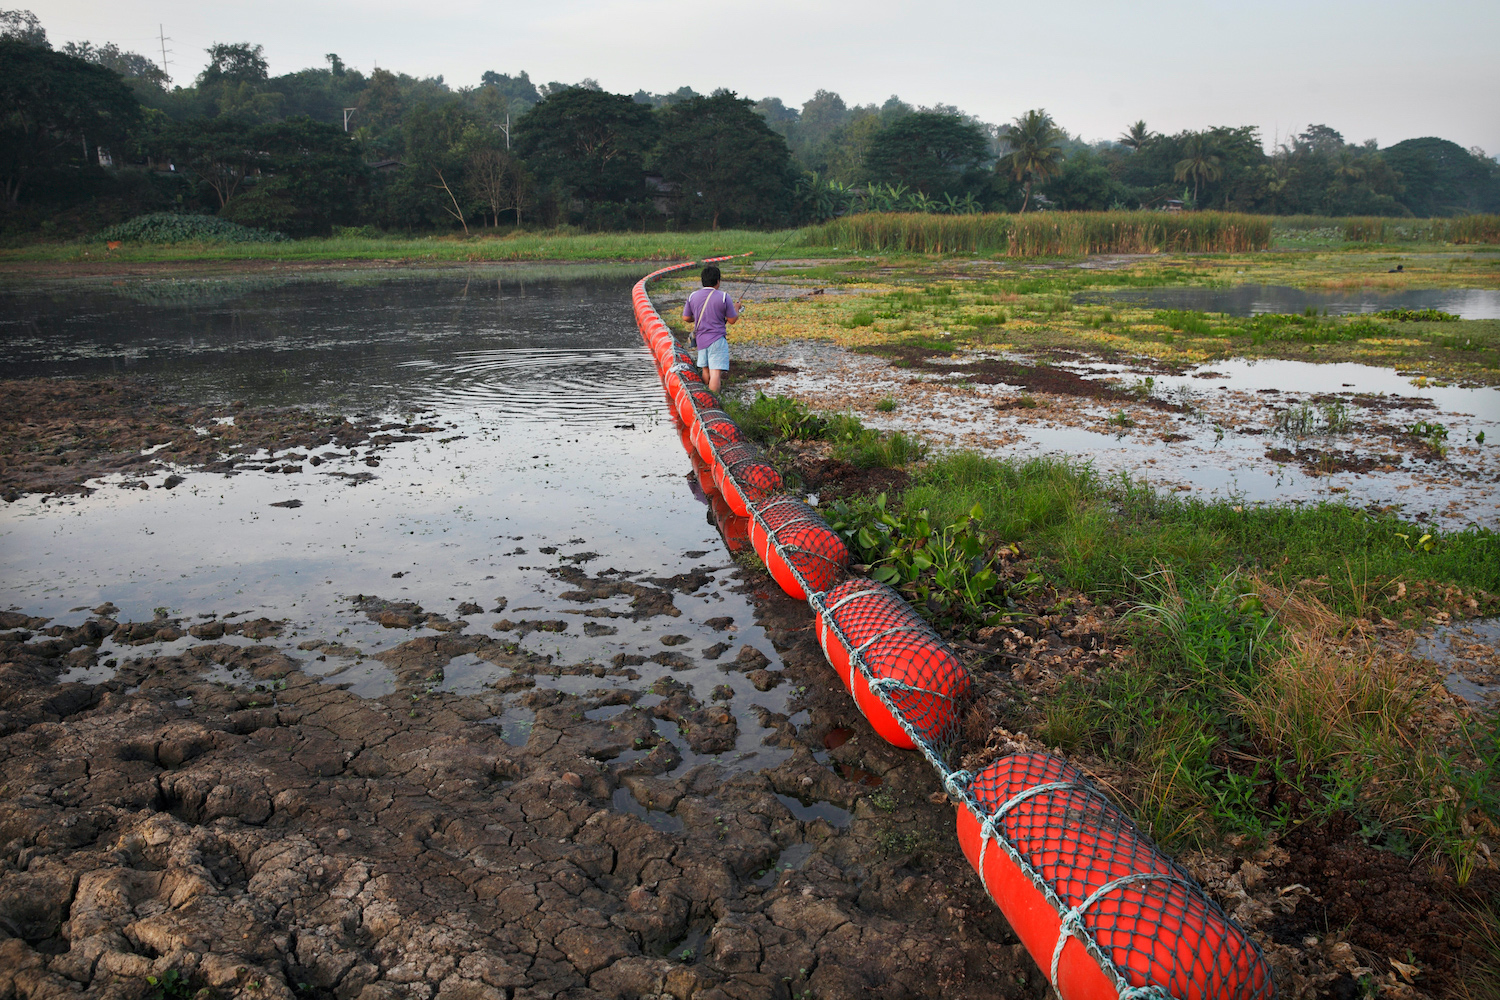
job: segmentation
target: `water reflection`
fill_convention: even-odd
[[[189,399],[243,398],[253,404],[331,403],[370,407],[483,401],[485,385],[495,387],[503,406],[535,368],[574,375],[556,388],[573,395],[591,389],[615,402],[651,363],[638,349],[628,292],[642,265],[567,270],[521,266],[429,271],[350,271],[283,278],[83,280],[0,286],[0,327],[11,377],[141,375],[160,380]],[[515,412],[529,412],[538,399],[521,398]]]

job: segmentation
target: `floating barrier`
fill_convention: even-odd
[[[783,487],[781,476],[765,459],[763,453],[750,442],[742,441],[717,449],[714,470],[714,484],[736,515],[746,518],[750,516],[750,505],[763,501],[779,492]]]
[[[731,445],[744,442],[743,434],[731,418],[721,410],[715,409],[697,410],[697,418],[690,429],[692,441],[705,461],[713,462],[715,458],[715,451]]]
[[[958,837],[968,861],[1062,1000],[1273,1000],[1276,988],[1257,945],[1073,765],[1043,754],[1016,754],[993,761],[976,775],[954,767],[964,704],[972,697],[973,679],[947,644],[896,591],[871,579],[844,579],[850,556],[842,541],[808,504],[779,494],[782,479],[754,446],[746,441],[703,384],[691,353],[676,343],[646,294],[648,281],[694,264],[689,262],[658,270],[636,285],[633,296],[638,323],[655,359],[679,433],[730,552],[754,548],[781,589],[813,607],[820,646],[874,730],[893,745],[918,750],[933,765],[956,808]]]
[[[788,497],[774,497],[750,506],[750,538],[756,551],[777,583],[791,597],[806,600],[810,594],[828,590],[840,579],[851,558],[844,542],[808,504]]]
[[[1272,996],[1274,987],[1260,952],[1220,908],[1207,899],[1188,874],[1157,850],[1123,813],[1091,785],[1079,769],[1045,754],[1017,754],[995,761],[973,778],[967,802],[958,809],[958,836],[966,856],[1028,950],[1063,997],[1085,1000],[1147,995],[1192,1000]]]
[[[887,742],[904,749],[917,749],[917,738],[939,744],[951,741],[959,725],[962,704],[972,696],[973,684],[967,669],[932,627],[894,590],[873,580],[853,579],[807,599],[817,615],[817,634],[822,648],[872,727]],[[916,732],[910,734],[900,719]]]

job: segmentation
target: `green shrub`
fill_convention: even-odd
[[[1424,309],[1414,309],[1397,308],[1374,312],[1372,317],[1403,322],[1453,322],[1461,320],[1460,316],[1432,308]]]
[[[159,244],[189,242],[226,243],[269,243],[288,242],[290,238],[286,234],[251,228],[212,216],[169,213],[152,213],[135,218],[107,229],[98,235],[101,240]]]

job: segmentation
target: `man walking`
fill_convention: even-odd
[[[702,288],[690,295],[684,307],[683,317],[686,322],[692,323],[698,355],[697,362],[701,374],[710,391],[717,394],[720,390],[722,376],[729,370],[729,350],[727,338],[727,325],[736,323],[740,312],[728,294],[719,290],[721,272],[717,266],[708,265],[701,272]]]

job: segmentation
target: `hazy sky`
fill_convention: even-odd
[[[732,89],[748,97],[777,96],[795,107],[821,88],[837,91],[850,103],[882,102],[893,93],[912,104],[952,104],[989,122],[1005,122],[1029,108],[1044,107],[1069,131],[1091,139],[1113,137],[1139,117],[1162,133],[1221,124],[1260,126],[1267,142],[1313,123],[1326,123],[1356,142],[1375,137],[1382,145],[1431,134],[1500,154],[1500,5],[1496,0],[1259,0],[1132,3],[1079,0],[1024,4],[1001,0],[950,0],[946,2],[763,0],[750,4],[621,0],[551,0],[523,3],[470,0],[262,0],[241,4],[137,0],[11,0],[39,15],[54,45],[73,40],[107,41],[160,58],[156,25],[164,23],[175,82],[189,83],[206,61],[202,50],[215,41],[263,43],[273,74],[322,64],[329,51],[367,73],[376,64],[416,75],[443,75],[450,86],[477,84],[482,71],[528,72],[536,82],[593,78],[614,92]]]

